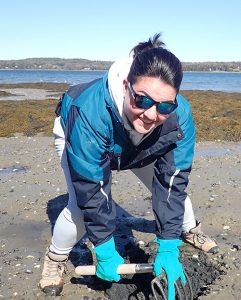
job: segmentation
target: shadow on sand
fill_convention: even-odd
[[[153,242],[147,243],[142,247],[139,246],[133,234],[133,230],[149,234],[155,232],[155,220],[147,220],[141,217],[136,217],[128,212],[116,203],[117,216],[116,220],[117,224],[115,233],[114,233],[117,251],[124,257],[126,263],[153,263],[157,245]],[[91,289],[97,291],[104,291],[109,299],[117,300],[132,299],[154,299],[151,289],[151,281],[155,276],[152,274],[137,274],[135,275],[124,275],[118,283],[112,283],[99,279],[95,276],[73,277],[70,280],[72,284],[86,285]],[[181,255],[180,259],[191,281],[191,285],[193,290],[193,299],[197,299],[201,295],[208,293],[208,287],[215,279],[219,277],[222,272],[214,267],[210,262],[206,254],[202,252],[193,249],[191,251],[184,248],[181,251]],[[70,254],[69,258],[74,267],[81,265],[88,265],[95,264],[95,257],[91,244],[86,238],[77,243]],[[52,226],[52,230],[59,214],[67,204],[68,200],[68,193],[49,200],[47,207],[47,213]],[[193,259],[193,251],[197,251],[198,259]],[[162,297],[157,299],[163,299]]]
[[[155,221],[146,219],[141,217],[137,217],[131,214],[115,202],[116,206],[116,230],[114,234],[116,246],[122,256],[131,245],[135,246],[136,242],[132,232],[133,230],[145,233],[155,233]],[[64,194],[57,197],[48,201],[47,210],[47,214],[51,224],[51,232],[53,232],[53,229],[58,216],[67,204],[68,202],[68,194]],[[74,266],[75,266],[92,262],[87,245],[89,244],[86,239],[79,241],[75,246],[70,256],[70,259]],[[82,254],[77,255],[78,251]]]

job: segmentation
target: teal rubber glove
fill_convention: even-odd
[[[182,244],[182,240],[162,240],[157,237],[154,241],[160,245],[157,252],[154,263],[154,271],[157,277],[161,274],[162,270],[164,270],[166,274],[168,287],[168,300],[175,300],[175,289],[174,282],[180,278],[184,285],[186,284],[186,279],[184,274],[182,265],[179,260],[179,249],[178,247]]]
[[[123,264],[124,260],[115,249],[115,243],[113,237],[111,239],[104,243],[96,247],[95,248],[94,250],[96,254],[97,261],[96,276],[104,280],[109,281],[114,281],[118,282],[119,281],[121,277],[117,273],[117,269],[118,265]]]

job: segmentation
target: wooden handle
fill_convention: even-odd
[[[117,269],[117,273],[121,275],[122,274],[127,274],[146,273],[152,273],[153,271],[153,265],[151,264],[120,264]],[[95,275],[96,273],[96,266],[94,265],[87,265],[85,266],[79,266],[75,268],[75,273],[78,275],[84,276],[89,275]]]

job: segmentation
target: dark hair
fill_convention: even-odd
[[[159,78],[179,91],[183,76],[182,65],[180,61],[173,53],[163,47],[166,45],[159,39],[160,34],[155,34],[151,40],[151,38],[146,42],[142,42],[135,46],[132,50],[134,59],[132,64],[127,78],[130,83],[133,84],[136,82],[138,77],[143,76]]]

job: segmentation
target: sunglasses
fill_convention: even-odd
[[[154,105],[156,105],[157,112],[161,114],[166,115],[172,113],[178,106],[176,98],[175,99],[173,102],[159,102],[155,101],[152,99],[145,96],[136,94],[132,87],[130,83],[128,83],[128,87],[135,102],[135,106],[138,108],[145,109],[145,110],[150,108]]]

